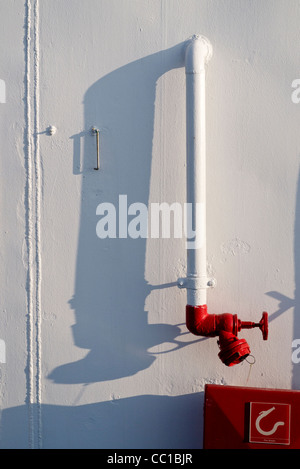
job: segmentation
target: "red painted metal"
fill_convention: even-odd
[[[220,351],[218,355],[221,360],[224,364],[228,366],[232,366],[239,363],[245,359],[249,356],[251,352],[248,344],[245,339],[239,339],[233,334],[229,332],[224,331],[220,331],[218,344],[219,344]]]
[[[300,390],[287,390],[215,385],[210,384],[205,386],[204,413],[204,428],[203,445],[204,449],[300,449]]]
[[[196,306],[186,305],[186,325],[189,331],[195,335],[199,336],[212,337],[219,336],[218,344],[220,349],[219,357],[225,365],[232,366],[241,362],[250,354],[250,349],[245,339],[237,339],[238,332],[242,329],[247,329],[259,327],[262,332],[263,338],[266,341],[268,337],[268,314],[264,311],[262,317],[259,323],[249,322],[244,322],[239,320],[236,314],[232,314],[226,313],[217,315],[207,313],[207,305]]]

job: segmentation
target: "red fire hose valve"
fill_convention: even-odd
[[[186,324],[189,331],[196,335],[210,337],[219,336],[218,344],[220,349],[218,356],[225,365],[232,366],[239,363],[245,359],[250,355],[250,348],[245,339],[240,339],[236,336],[241,329],[249,329],[257,327],[262,331],[263,340],[267,340],[268,336],[268,316],[267,312],[263,312],[262,317],[259,323],[247,321],[240,321],[236,314],[232,315],[227,313],[218,315],[212,314],[207,314],[207,305],[199,306],[193,306],[187,305],[186,310]]]

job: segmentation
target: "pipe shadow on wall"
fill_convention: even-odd
[[[42,405],[43,421],[47,422],[47,428],[43,435],[43,449],[166,449],[185,449],[201,449],[203,439],[203,429],[201,423],[204,399],[204,392],[178,396],[166,396],[144,395],[110,401],[74,406]],[[21,406],[3,410],[1,418],[0,439],[0,448],[7,449],[26,449],[28,445],[27,427],[25,423],[28,419],[28,406]]]
[[[300,287],[300,250],[299,246],[300,232],[300,172],[299,170],[296,200],[294,235],[294,255],[295,287],[295,293],[294,298],[290,298],[278,291],[273,291],[267,292],[267,295],[278,301],[278,310],[273,313],[270,317],[270,321],[272,321],[286,312],[290,310],[293,314],[293,331],[294,355],[293,352],[293,345],[291,344],[292,379],[291,386],[292,389],[300,389],[300,299],[299,295]],[[294,356],[296,359],[296,363],[293,358]]]
[[[128,204],[139,202],[148,206],[153,142],[156,87],[159,78],[170,70],[184,66],[184,42],[170,49],[156,53],[122,67],[103,77],[88,89],[84,97],[84,118],[86,131],[73,136],[74,152],[73,175],[82,179],[81,215],[77,259],[75,293],[70,303],[75,312],[76,321],[73,331],[75,345],[89,351],[84,359],[58,367],[51,372],[49,378],[58,383],[90,383],[130,376],[150,366],[156,357],[148,350],[164,342],[173,342],[176,348],[186,347],[187,342],[180,342],[181,325],[148,324],[148,313],[144,310],[146,298],[153,288],[145,280],[146,239],[116,238],[99,239],[96,234],[96,225],[100,217],[95,216],[98,204],[105,202],[113,204],[116,210],[117,237],[118,229],[119,195],[126,195]],[[95,171],[96,159],[96,140],[89,131],[94,125],[100,129],[100,171]],[[161,287],[177,288],[175,283]]]

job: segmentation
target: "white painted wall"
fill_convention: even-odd
[[[292,82],[299,77],[300,5],[297,0],[77,0],[1,0],[0,77],[6,84],[6,100],[0,103],[1,167],[1,221],[0,242],[1,270],[0,339],[5,342],[5,363],[0,363],[1,379],[1,448],[202,448],[202,413],[204,384],[208,383],[275,388],[298,389],[300,385],[300,365],[292,361],[292,340],[300,338],[299,260],[298,240],[300,228],[298,176],[300,147],[299,119],[300,105],[292,101]],[[186,256],[184,239],[98,239],[96,207],[103,202],[117,203],[119,194],[127,194],[128,203],[185,202],[185,77],[182,59],[185,41],[196,32],[209,37],[215,51],[207,73],[207,102],[208,270],[217,278],[217,287],[208,294],[209,313],[236,312],[241,320],[259,321],[263,309],[270,314],[269,341],[263,342],[259,330],[243,331],[257,362],[251,367],[246,363],[227,369],[218,358],[217,339],[199,339],[185,331],[186,292],[176,288],[177,278],[185,275]],[[95,139],[89,132],[93,124],[101,130],[101,172],[94,171],[96,154]],[[50,124],[58,130],[51,137],[47,131]]]

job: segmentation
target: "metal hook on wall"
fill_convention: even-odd
[[[100,168],[99,148],[99,138],[100,130],[94,127],[91,130],[92,134],[95,135],[96,135],[96,144],[97,148],[96,153],[96,168],[95,166],[94,170],[99,170]]]

